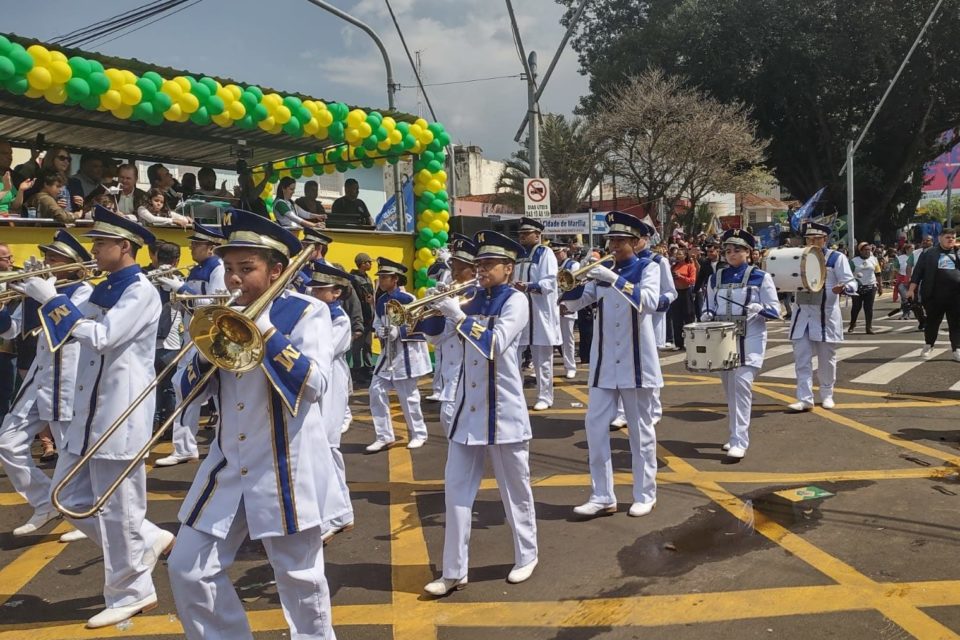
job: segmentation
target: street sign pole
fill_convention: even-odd
[[[853,258],[856,244],[855,233],[854,206],[855,208],[854,187],[854,141],[849,141],[847,149],[847,189],[848,241],[848,254]]]

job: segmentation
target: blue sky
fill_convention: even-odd
[[[83,46],[90,50],[228,77],[244,82],[372,107],[386,107],[385,74],[379,53],[367,35],[304,0],[272,0],[263,3],[246,0],[205,0],[141,30],[108,43]],[[431,83],[520,74],[521,66],[512,41],[505,4],[500,0],[391,0],[411,51],[422,49],[424,82]],[[426,88],[438,117],[458,143],[480,145],[489,158],[503,158],[516,148],[513,138],[526,109],[526,85],[518,77],[483,82]],[[146,0],[37,0],[20,3],[5,15],[3,30],[48,41],[57,36],[144,4]],[[563,10],[552,0],[513,0],[526,49],[537,49],[543,74],[565,29],[558,23]],[[411,87],[416,82],[382,0],[332,0],[333,4],[369,23],[385,40],[398,82]],[[541,101],[542,110],[570,114],[587,87],[587,80],[577,73],[576,53],[566,50]],[[398,95],[398,108],[416,113],[416,90],[404,88]]]

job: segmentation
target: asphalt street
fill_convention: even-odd
[[[892,305],[888,294],[880,300],[874,335],[863,334],[863,320],[841,349],[835,409],[792,415],[784,407],[794,399],[793,357],[785,323],[771,323],[767,362],[756,384],[750,450],[740,464],[723,464],[728,419],[718,376],[687,373],[681,353],[663,352],[665,417],[659,427],[659,502],[649,517],[629,518],[630,460],[626,431],[611,432],[620,501],[618,514],[579,522],[570,510],[590,495],[583,421],[587,396],[585,369],[572,382],[558,377],[555,407],[534,415],[531,466],[539,529],[540,564],[533,578],[520,586],[505,583],[514,554],[497,489],[489,473],[476,502],[468,588],[436,601],[422,597],[422,586],[438,574],[443,542],[443,473],[446,445],[438,424],[437,405],[423,402],[431,437],[424,448],[411,452],[401,446],[369,456],[362,449],[374,439],[364,392],[353,397],[355,419],[342,444],[356,512],[356,529],[336,537],[325,551],[336,632],[340,639],[575,639],[840,638],[849,639],[960,638],[960,429],[960,363],[952,361],[944,330],[935,359],[920,360],[922,339],[915,322],[885,318]],[[154,572],[160,607],[122,627],[86,632],[81,624],[102,606],[102,560],[90,541],[61,545],[56,537],[71,527],[63,521],[27,538],[15,539],[8,532],[28,518],[31,511],[0,476],[0,640],[40,640],[119,637],[170,638],[182,635],[163,562]],[[245,544],[231,572],[258,638],[288,638],[271,571],[260,543]],[[196,463],[149,470],[149,518],[175,533],[177,508],[196,471]],[[166,442],[151,457],[151,461],[171,451]],[[215,432],[204,428],[199,437],[204,446]],[[406,440],[400,416],[397,433]]]

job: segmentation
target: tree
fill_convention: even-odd
[[[581,108],[588,113],[596,111],[609,88],[653,65],[684,75],[722,101],[741,100],[748,106],[762,136],[770,140],[769,157],[777,178],[795,196],[804,200],[825,184],[829,187],[826,199],[843,207],[846,180],[838,175],[848,141],[864,126],[933,5],[934,0],[816,0],[812,2],[771,2],[767,0],[594,0],[573,41],[583,70],[590,75],[591,95],[585,98]],[[918,48],[855,158],[857,230],[869,238],[877,227],[888,236],[913,214],[922,188],[922,166],[949,148],[942,134],[960,125],[960,76],[954,63],[960,53],[960,23],[943,13]],[[575,0],[557,0],[569,6]]]
[[[603,100],[604,108],[594,114],[594,126],[616,173],[640,201],[662,202],[666,211],[672,212],[682,198],[688,199],[692,211],[709,191],[737,191],[751,188],[767,173],[762,166],[765,143],[756,139],[755,128],[740,103],[723,104],[701,91],[688,86],[683,78],[665,75],[661,70],[650,69],[607,92]]]
[[[542,177],[550,179],[551,203],[551,214],[577,212],[580,202],[593,188],[599,179],[600,173],[597,168],[603,156],[603,148],[596,143],[582,118],[568,119],[561,115],[545,114],[540,131],[540,160]],[[512,154],[500,176],[497,185],[497,203],[519,210],[523,210],[523,180],[531,175],[529,160],[525,146]]]

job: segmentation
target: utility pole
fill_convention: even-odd
[[[531,51],[528,57],[528,63],[529,73],[527,78],[528,90],[528,154],[531,178],[540,178],[539,142],[539,126],[540,122],[539,109],[536,96],[537,90],[536,80],[537,66],[537,55],[535,51]]]
[[[422,65],[421,54],[423,50],[417,50],[414,52],[415,56],[415,66],[417,75],[422,79]],[[418,118],[422,118],[422,101],[423,95],[421,91],[419,82],[418,81],[417,90],[417,112]]]

